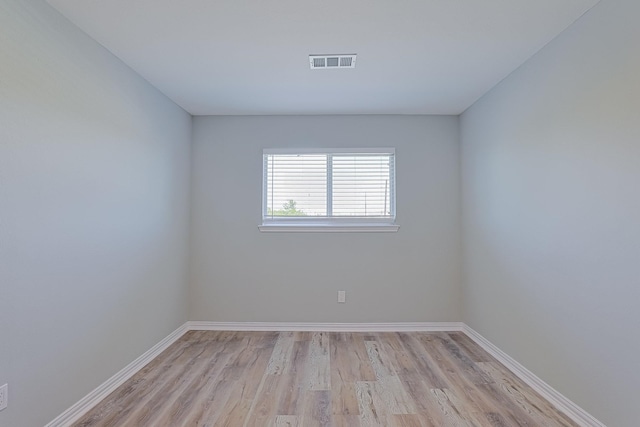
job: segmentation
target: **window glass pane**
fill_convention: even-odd
[[[391,202],[393,185],[392,178],[391,157],[387,155],[333,155],[333,190],[332,194],[333,216],[352,217],[391,217],[393,211]]]
[[[265,217],[294,217],[327,216],[327,155],[271,155],[265,155],[265,178],[266,184]]]

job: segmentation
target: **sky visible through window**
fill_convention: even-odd
[[[392,217],[393,157],[387,154],[270,154],[265,156],[266,208],[265,217],[289,216],[318,217],[383,217],[387,218]]]

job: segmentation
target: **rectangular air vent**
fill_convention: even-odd
[[[355,68],[356,62],[356,54],[339,54],[334,55],[309,55],[310,69],[328,69],[351,68]]]

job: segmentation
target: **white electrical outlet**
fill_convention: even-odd
[[[8,404],[8,384],[5,384],[0,387],[0,411],[6,409]]]
[[[345,303],[346,301],[346,291],[338,291],[338,303]]]

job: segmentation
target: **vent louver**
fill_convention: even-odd
[[[311,69],[328,69],[351,68],[355,68],[356,62],[356,54],[340,54],[338,55],[309,55],[309,61]]]

